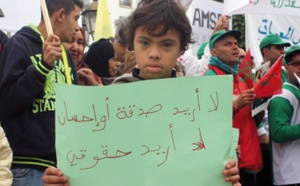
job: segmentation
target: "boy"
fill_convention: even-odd
[[[206,73],[206,75],[233,75],[233,127],[239,129],[240,133],[238,146],[240,146],[241,154],[239,158],[239,172],[241,179],[240,181],[243,186],[255,186],[256,175],[263,166],[260,150],[259,141],[255,119],[251,115],[251,108],[250,106],[253,101],[255,92],[252,88],[250,90],[238,75],[239,53],[238,41],[240,40],[241,33],[235,30],[229,31],[223,30],[219,30],[211,37],[209,46],[211,50],[211,56],[209,65],[209,69]]]
[[[127,30],[126,34],[130,45],[134,49],[138,66],[140,68],[134,68],[131,74],[127,74],[115,79],[114,84],[119,84],[143,80],[176,77],[176,73],[173,69],[179,56],[183,54],[187,49],[189,44],[193,42],[191,38],[192,29],[182,7],[173,0],[157,0],[144,3],[138,5],[138,7],[129,18]],[[43,179],[45,186],[51,185],[68,185],[67,181],[67,177],[63,176],[62,172],[53,167],[46,170]],[[225,182],[232,182],[235,186],[239,186],[238,179],[239,181],[238,169],[235,165],[234,160],[230,160],[227,165],[223,173],[225,177]]]

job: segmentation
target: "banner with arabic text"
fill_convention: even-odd
[[[256,14],[265,14],[286,15],[294,15],[299,16],[300,6],[300,1],[294,0],[237,0],[224,0],[225,7],[224,8],[224,13],[229,15],[244,14],[249,14],[247,13]]]
[[[225,182],[222,173],[226,162],[235,156],[238,133],[232,131],[232,76],[205,76],[201,77],[175,78],[160,80],[150,80],[120,85],[115,85],[104,87],[98,87],[57,85],[56,90],[56,143],[58,166],[69,179],[70,185],[75,186],[87,185],[92,186],[104,185],[108,186],[119,185],[142,186],[152,186],[179,185],[192,186],[207,185],[230,186],[231,184]]]
[[[263,61],[259,47],[261,40],[266,36],[270,34],[277,34],[281,37],[283,41],[289,42],[292,45],[299,45],[300,41],[300,25],[298,24],[300,21],[300,17],[296,16],[276,15],[266,15],[248,14],[245,15],[246,27],[246,38],[247,48],[250,48],[252,54],[257,65],[259,65]]]
[[[193,38],[196,42],[193,46],[192,53],[196,56],[198,50],[201,44],[205,42],[209,42],[211,36],[214,28],[217,22],[222,15],[223,7],[223,3],[216,2],[211,0],[193,0],[192,5],[189,10],[192,12],[188,14],[189,19],[192,26],[193,34]],[[232,17],[228,15],[229,23],[229,29],[233,28],[232,27]]]

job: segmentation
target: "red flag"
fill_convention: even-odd
[[[278,94],[282,92],[282,80],[281,76],[282,72],[281,66],[282,67],[283,56],[280,56],[278,59],[266,73],[266,74],[262,76],[262,77],[254,86],[255,94],[255,98],[265,98],[273,96],[274,94]]]
[[[251,57],[250,50],[249,48],[245,55],[239,66],[239,68],[238,75],[243,79],[246,84],[248,88],[252,88],[254,83],[253,84],[252,71],[252,62]]]

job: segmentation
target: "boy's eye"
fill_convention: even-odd
[[[140,43],[141,45],[145,45],[144,46],[149,44],[149,42],[144,40],[141,40]]]
[[[171,47],[172,45],[172,43],[166,42],[168,43],[163,43],[163,46],[166,47]]]

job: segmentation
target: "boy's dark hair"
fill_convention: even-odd
[[[133,43],[135,31],[138,27],[143,26],[147,30],[149,35],[156,36],[161,36],[165,34],[169,29],[173,29],[177,30],[180,34],[181,45],[180,47],[183,52],[187,50],[190,43],[194,43],[191,37],[192,29],[190,23],[182,6],[177,1],[173,0],[142,0],[138,5],[136,10],[128,17],[128,24],[126,30],[126,35],[129,46],[133,49]],[[156,29],[162,25],[163,27],[159,33],[155,33]]]
[[[74,10],[75,6],[76,5],[80,7],[82,10],[83,6],[83,2],[80,0],[46,0],[46,3],[48,11],[49,16],[50,16],[57,11],[62,8],[65,9],[65,14],[68,15],[69,15],[72,10]]]

